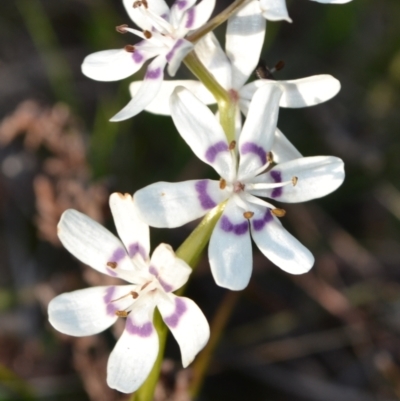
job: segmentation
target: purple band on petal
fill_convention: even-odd
[[[144,57],[138,50],[135,50],[132,54],[132,58],[135,63],[141,63],[143,61]]]
[[[110,262],[115,262],[117,263],[124,259],[126,255],[126,253],[125,249],[121,248],[117,248],[113,253],[110,259]]]
[[[145,79],[151,79],[149,80],[155,79],[159,79],[162,73],[162,72],[161,68],[157,68],[154,70],[152,70],[148,68],[147,73],[146,71]]]
[[[109,275],[113,277],[117,277],[118,275],[115,271],[107,267],[106,270]]]
[[[213,208],[217,205],[212,199],[207,192],[208,181],[206,180],[196,181],[195,187],[198,197],[198,198],[203,209],[207,210]]]
[[[137,242],[130,245],[129,244],[128,250],[129,256],[132,258],[136,256],[138,253],[144,259],[142,260],[146,260],[147,255],[145,249]]]
[[[164,317],[164,321],[169,327],[173,328],[177,327],[179,321],[183,314],[187,311],[187,307],[184,301],[184,300],[179,297],[178,297],[176,298],[175,299],[175,309],[173,314],[165,318]]]
[[[180,10],[184,9],[187,5],[187,1],[185,0],[176,0],[174,4],[174,5]]]
[[[276,170],[272,170],[270,173],[270,175],[276,184],[282,182],[281,172]],[[281,196],[282,194],[282,187],[278,187],[280,188],[274,188],[271,194],[271,197],[276,198]]]
[[[149,272],[157,278],[160,284],[163,288],[165,292],[171,292],[173,289],[173,287],[160,278],[159,275],[158,271],[155,267],[151,266],[149,268]]]
[[[235,224],[233,224],[229,219],[228,217],[224,215],[220,220],[220,226],[223,231],[228,232],[232,232],[236,235],[242,235],[248,232],[248,223],[246,219],[243,223]]]
[[[245,142],[241,147],[241,154],[246,155],[244,154],[252,153],[258,156],[262,165],[266,164],[267,160],[267,154],[265,150],[261,147],[254,143],[250,142]]]
[[[184,44],[184,40],[183,39],[179,39],[174,45],[170,51],[171,52],[168,52],[166,56],[166,60],[169,62],[171,61],[175,54],[177,49]]]
[[[258,231],[262,230],[267,223],[273,220],[273,217],[270,211],[271,210],[267,208],[264,215],[261,219],[254,219],[254,218],[251,220],[253,225],[254,230]]]
[[[187,19],[186,23],[185,28],[189,28],[188,29],[192,27],[194,23],[195,19],[195,8],[190,8],[187,12]]]
[[[113,304],[111,303],[115,293],[116,287],[112,286],[107,288],[104,296],[103,297],[103,301],[105,302],[106,306],[106,310],[107,314],[111,316],[115,316],[115,312],[117,311],[117,307]]]
[[[126,322],[126,329],[129,334],[133,335],[137,335],[140,337],[144,337],[142,338],[149,337],[153,332],[153,326],[151,322],[146,323],[142,326],[138,326],[133,323],[132,319],[128,318]]]
[[[213,145],[208,148],[205,154],[205,157],[208,162],[213,163],[217,157],[218,153],[228,151],[228,146],[226,142],[222,141],[220,141]]]

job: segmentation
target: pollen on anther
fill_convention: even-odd
[[[138,298],[139,294],[137,292],[133,291],[130,292],[130,293],[134,299]]]
[[[146,39],[150,39],[152,37],[152,33],[150,31],[146,30],[144,30],[143,33]]]
[[[116,311],[115,314],[116,316],[121,317],[126,317],[128,316],[128,312],[124,311]]]
[[[250,211],[246,211],[248,212],[244,212],[243,215],[244,218],[249,219],[253,217],[254,213]]]
[[[135,49],[136,48],[132,45],[126,45],[124,48],[124,50],[130,53],[134,53]]]
[[[292,178],[292,182],[293,186],[297,186],[296,185],[298,181],[298,177],[294,176]]]
[[[117,28],[115,28],[117,32],[123,34],[127,33],[126,27],[127,29],[128,27],[128,25],[127,24],[124,24],[120,25],[115,27]]]
[[[142,1],[135,1],[133,4],[133,8],[137,8],[141,6],[142,5]]]
[[[271,210],[271,213],[278,217],[282,217],[286,215],[286,211],[283,209],[276,208]]]
[[[112,262],[107,262],[107,263],[106,265],[111,268],[114,269],[118,268],[117,267],[117,262],[114,262],[110,261]]]
[[[271,151],[267,153],[267,160],[269,163],[273,163],[274,161],[273,153]]]
[[[226,180],[222,178],[221,177],[219,184],[220,189],[222,189],[222,190],[226,188]]]
[[[236,142],[234,139],[229,145],[229,150],[234,150],[236,146]]]

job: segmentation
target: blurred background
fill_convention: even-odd
[[[201,388],[198,400],[305,401],[388,401],[400,400],[400,156],[400,0],[357,0],[345,5],[325,5],[305,0],[287,1],[293,24],[268,22],[267,37],[262,57],[271,67],[283,59],[286,67],[274,75],[278,79],[292,79],[317,74],[331,74],[341,81],[342,90],[331,102],[307,109],[280,109],[279,127],[304,155],[336,155],[345,161],[347,177],[341,188],[328,197],[304,204],[283,206],[288,211],[282,223],[312,251],[316,258],[315,267],[306,275],[293,277],[281,271],[254,249],[254,276],[247,290],[235,295],[215,286],[205,256],[194,273],[186,293],[199,304],[212,324],[227,322]],[[143,76],[143,69],[132,78],[112,84],[93,81],[80,74],[82,59],[94,51],[123,47],[133,39],[115,32],[115,26],[130,22],[119,0],[2,0],[0,9],[0,400],[127,400],[126,396],[108,388],[105,381],[107,357],[123,327],[122,318],[114,328],[94,337],[74,338],[57,333],[47,322],[47,303],[58,293],[111,282],[71,257],[57,240],[56,225],[62,212],[72,206],[114,230],[107,199],[113,191],[130,193],[155,181],[175,181],[214,176],[213,172],[195,158],[177,133],[170,119],[145,113],[119,124],[107,121],[129,101],[128,83]],[[182,370],[177,343],[169,337],[162,378],[156,390],[156,401],[188,401],[188,389],[197,368]],[[151,230],[152,247],[163,241],[178,247],[194,227],[195,223],[173,230]],[[179,78],[192,78],[184,66],[179,70]],[[217,32],[223,42],[225,26]],[[217,0],[219,10],[227,5]]]

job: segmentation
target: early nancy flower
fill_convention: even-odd
[[[74,336],[86,336],[98,333],[108,328],[120,317],[126,318],[126,327],[109,358],[107,370],[107,382],[110,387],[126,393],[134,392],[146,379],[157,357],[159,346],[157,333],[153,325],[153,314],[156,307],[180,346],[183,366],[187,367],[209,339],[209,327],[207,321],[199,307],[190,299],[177,296],[172,293],[186,283],[191,271],[190,267],[182,260],[178,259],[169,245],[163,244],[158,246],[149,259],[149,228],[139,218],[130,195],[114,193],[110,198],[110,204],[117,230],[122,242],[106,229],[85,215],[71,209],[63,214],[58,227],[59,238],[65,247],[82,262],[107,275],[125,280],[131,284],[96,287],[85,289],[59,295],[50,302],[48,309],[50,323],[60,332]]]
[[[260,13],[260,1],[251,1],[241,9],[228,20],[225,44],[226,54],[212,31],[204,37],[195,45],[195,52],[202,63],[224,89],[228,92],[232,102],[237,105],[237,113],[241,112],[246,115],[252,97],[258,88],[265,85],[279,85],[283,92],[279,102],[281,107],[297,108],[317,105],[330,99],[336,95],[340,89],[340,82],[329,74],[317,75],[299,79],[277,81],[269,79],[258,79],[249,83],[246,83],[258,65],[264,41],[266,22]],[[187,88],[206,104],[213,104],[215,100],[211,93],[207,91],[201,82],[195,80],[163,81],[159,92],[145,108],[150,113],[170,115],[169,97],[177,86],[183,86]],[[141,81],[131,82],[130,90],[132,96],[136,96],[142,85]]]
[[[170,9],[164,0],[123,0],[126,9],[131,19],[141,30],[133,29],[125,25],[117,26],[117,31],[123,33],[131,33],[143,39],[134,45],[128,45],[123,49],[101,51],[87,56],[82,65],[82,73],[93,79],[103,81],[113,81],[126,78],[138,71],[147,60],[155,58],[148,66],[144,81],[135,97],[118,113],[110,121],[121,121],[134,116],[142,111],[152,100],[158,92],[164,77],[164,68],[168,63],[168,74],[174,76],[183,59],[193,48],[193,44],[184,38],[189,31],[198,28],[208,20],[214,8],[215,0],[203,0],[196,6],[196,0],[176,0]]]
[[[283,92],[279,87],[266,85],[260,88],[254,95],[238,142],[228,143],[222,128],[210,110],[185,88],[177,88],[171,97],[171,114],[178,131],[199,158],[214,168],[221,178],[219,181],[205,179],[175,183],[158,182],[140,190],[135,194],[135,202],[141,215],[149,225],[157,227],[176,227],[200,217],[222,202],[227,202],[224,211],[212,233],[209,246],[209,258],[212,272],[218,285],[234,290],[244,289],[249,281],[252,269],[252,252],[250,234],[262,253],[278,266],[289,273],[298,274],[306,272],[312,267],[314,260],[312,254],[301,243],[285,230],[277,217],[283,216],[286,212],[259,198],[266,197],[287,203],[301,202],[325,196],[340,186],[344,178],[343,162],[339,158],[328,156],[298,158],[274,166],[275,153],[271,151],[274,141],[280,98]]]

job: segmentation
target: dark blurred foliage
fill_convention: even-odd
[[[281,109],[279,126],[304,155],[334,154],[345,160],[347,177],[343,187],[324,199],[288,207],[284,225],[316,255],[315,268],[305,276],[289,276],[271,264],[255,249],[254,275],[249,287],[240,294],[211,364],[200,396],[200,400],[303,401],[384,401],[400,399],[400,191],[400,139],[400,0],[357,0],[345,5],[325,5],[305,0],[287,1],[294,24],[269,22],[263,57],[270,66],[283,59],[286,67],[275,74],[277,79],[291,79],[322,73],[332,74],[342,82],[342,90],[331,102],[311,108],[295,110]],[[129,79],[116,83],[100,83],[82,76],[79,67],[85,55],[102,49],[123,47],[131,38],[115,33],[114,26],[129,22],[120,0],[3,0],[0,5],[0,252],[0,400],[123,400],[128,398],[107,388],[105,377],[106,359],[123,326],[123,321],[101,335],[79,339],[58,334],[47,322],[46,305],[57,293],[110,282],[75,260],[57,243],[56,223],[63,210],[73,206],[113,229],[107,202],[109,192],[132,192],[154,181],[177,181],[209,176],[214,173],[193,157],[190,150],[179,137],[170,119],[145,113],[121,124],[107,122],[129,100]],[[191,377],[190,370],[181,371],[177,344],[170,339],[161,381],[156,394],[157,400],[187,400],[187,387]],[[214,285],[205,256],[190,281],[187,293],[202,307],[210,321],[227,299],[226,292]],[[152,245],[165,241],[177,248],[195,225],[173,230],[152,230]],[[191,77],[183,66],[179,73],[181,78]],[[217,29],[222,41],[225,29]],[[142,78],[143,70],[133,78]],[[218,0],[218,9],[225,5]]]

